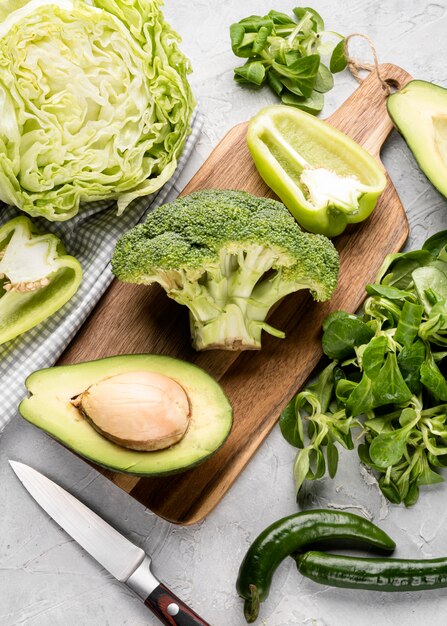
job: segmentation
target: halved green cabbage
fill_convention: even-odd
[[[178,47],[179,37],[166,23],[161,12],[162,0],[92,0],[91,4],[81,0],[1,0],[0,13],[0,200],[18,207],[33,216],[42,216],[55,221],[67,220],[78,212],[80,202],[117,198],[120,214],[134,198],[154,193],[172,176],[189,130],[194,101],[187,79],[191,66]]]

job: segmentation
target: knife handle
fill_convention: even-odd
[[[211,626],[199,616],[165,586],[160,583],[145,600],[145,605],[158,617],[161,622],[167,626]]]

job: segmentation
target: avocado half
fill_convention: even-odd
[[[404,88],[388,97],[387,104],[388,112],[394,124],[407,143],[423,172],[441,194],[447,197],[447,89],[429,82],[418,80],[412,80]]]
[[[220,385],[203,370],[192,364],[170,357],[158,355],[125,355],[65,366],[58,366],[37,371],[29,376],[25,384],[31,396],[20,402],[19,411],[26,420],[45,431],[78,454],[108,469],[143,476],[165,475],[184,471],[202,462],[218,450],[229,435],[232,424],[232,408]],[[164,450],[148,452],[136,451],[119,446],[99,434],[72,404],[71,400],[99,381],[119,374],[136,371],[149,371],[165,375],[177,382],[186,391],[190,403],[191,415],[188,431],[180,442]]]

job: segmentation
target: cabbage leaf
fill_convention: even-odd
[[[80,203],[116,198],[120,214],[133,199],[153,193],[171,177],[188,134],[194,101],[187,78],[190,68],[189,62],[178,48],[179,37],[164,20],[160,0],[81,0],[4,0],[0,8],[0,187],[0,200],[16,206],[33,216],[41,216],[54,221],[67,220],[78,212]]]

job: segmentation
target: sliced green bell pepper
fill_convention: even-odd
[[[9,221],[0,228],[0,344],[7,342],[35,326],[56,312],[72,297],[79,287],[82,277],[82,270],[80,264],[74,257],[66,255],[62,242],[54,234],[40,234],[28,217],[19,217]]]
[[[268,107],[260,111],[249,123],[247,138],[248,146],[259,173],[266,183],[284,203],[301,226],[311,232],[333,237],[343,232],[347,224],[361,222],[370,215],[380,194],[386,186],[386,177],[380,164],[363,148],[339,130],[307,113],[287,106],[278,105]]]

